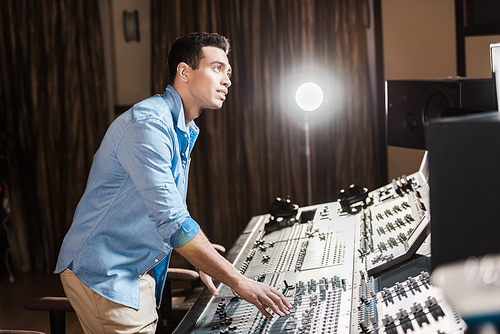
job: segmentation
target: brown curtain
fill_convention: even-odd
[[[11,243],[13,265],[17,270],[26,271],[35,270],[49,272],[53,271],[61,242],[70,224],[77,203],[84,189],[92,158],[101,140],[107,125],[107,110],[101,37],[97,0],[5,0],[0,2],[0,71],[5,104],[5,127],[12,151],[9,180],[11,214],[9,224],[12,235]]]
[[[161,93],[168,82],[167,57],[169,47],[177,37],[193,31],[217,32],[231,39],[232,47],[229,57],[233,70],[232,86],[223,109],[216,111],[208,110],[196,121],[202,131],[193,152],[188,195],[188,205],[191,213],[213,241],[230,247],[251,217],[268,212],[270,204],[277,196],[288,197],[301,206],[335,201],[339,190],[353,183],[373,189],[377,182],[374,154],[376,119],[370,98],[365,30],[362,1],[350,0],[231,0],[152,0],[152,27],[153,43],[152,76],[154,93]],[[322,106],[314,112],[306,113],[295,104],[294,95],[300,84],[308,81],[316,82],[323,88],[325,100]],[[307,177],[304,123],[306,115],[309,121],[311,149],[312,181],[312,203],[307,202]]]

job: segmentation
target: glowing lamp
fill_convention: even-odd
[[[315,110],[320,107],[323,101],[323,92],[321,88],[317,84],[310,82],[302,84],[297,90],[295,97],[296,102],[300,108],[306,111],[311,111]]]

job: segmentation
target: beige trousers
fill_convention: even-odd
[[[155,302],[155,280],[149,275],[144,275],[140,281],[140,306],[139,311],[123,305],[112,302],[96,293],[85,285],[76,277],[72,271],[67,269],[60,274],[60,276],[64,291],[76,313],[84,332],[89,334],[120,333],[126,334],[141,333],[154,334],[156,329],[158,318]]]

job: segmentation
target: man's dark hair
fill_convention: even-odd
[[[168,59],[169,77],[169,84],[173,84],[176,76],[178,63],[184,62],[192,68],[196,70],[199,66],[201,60],[204,56],[202,49],[203,47],[208,46],[216,47],[222,49],[227,54],[230,49],[230,45],[229,40],[225,37],[216,33],[190,33],[182,37],[176,39],[170,50]]]

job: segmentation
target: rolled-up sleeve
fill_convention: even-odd
[[[198,224],[191,218],[187,218],[178,230],[171,236],[170,241],[173,248],[177,248],[182,246],[188,242],[195,237],[198,232],[200,228]]]

